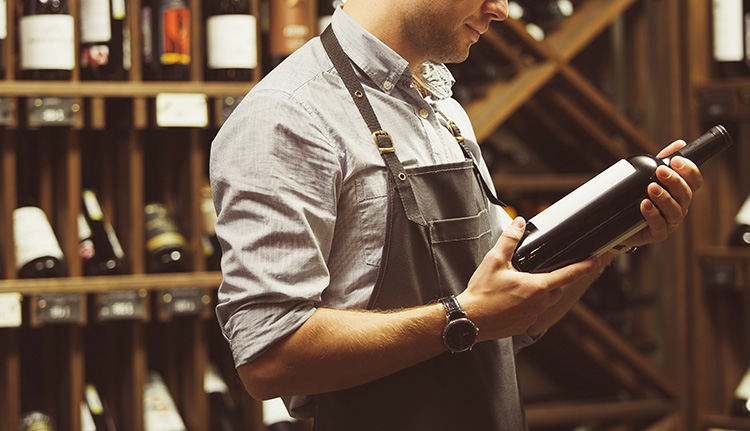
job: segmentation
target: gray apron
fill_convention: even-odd
[[[492,244],[487,199],[500,204],[482,180],[471,154],[454,123],[449,124],[466,157],[463,162],[405,169],[397,158],[389,135],[382,131],[350,62],[329,27],[320,38],[374,136],[389,173],[387,228],[383,253],[376,284],[367,309],[385,310],[424,305],[464,290],[471,276]],[[345,390],[315,395],[315,431],[404,431],[436,430],[517,431],[526,429],[518,388],[512,340],[508,339],[478,343],[471,351],[453,354],[448,352],[381,379]]]

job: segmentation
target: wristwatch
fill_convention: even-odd
[[[477,339],[478,329],[474,323],[468,319],[458,300],[454,295],[439,299],[445,309],[447,323],[443,333],[443,342],[450,352],[454,353],[463,352],[471,349],[474,345]]]

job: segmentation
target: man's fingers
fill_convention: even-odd
[[[521,217],[516,217],[511,224],[505,229],[495,245],[493,249],[493,253],[497,253],[496,257],[502,261],[508,262],[510,264],[512,257],[518,243],[523,237],[526,225],[525,220]]]

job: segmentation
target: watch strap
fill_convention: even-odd
[[[438,300],[441,302],[445,309],[447,318],[450,321],[466,317],[466,314],[462,308],[458,300],[455,295],[451,295]]]

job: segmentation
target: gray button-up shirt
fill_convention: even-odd
[[[222,268],[223,276],[216,313],[222,329],[231,347],[237,367],[254,359],[277,341],[297,330],[319,307],[342,308],[365,308],[375,284],[385,237],[387,185],[383,160],[365,123],[319,41],[316,37],[271,72],[249,92],[214,139],[210,160],[210,179],[218,217],[216,231],[223,248]],[[351,59],[383,129],[391,133],[396,153],[406,168],[463,161],[463,153],[446,126],[444,116],[457,123],[474,155],[482,159],[467,113],[449,96],[452,78],[444,65],[427,64],[419,71],[425,75],[414,81],[406,60],[354,22],[339,7],[331,23],[344,50]],[[490,205],[495,240],[512,219],[500,208]],[[486,166],[480,161],[483,177],[492,184]],[[515,340],[517,345],[529,342],[527,337]],[[430,94],[423,99],[416,87]]]

